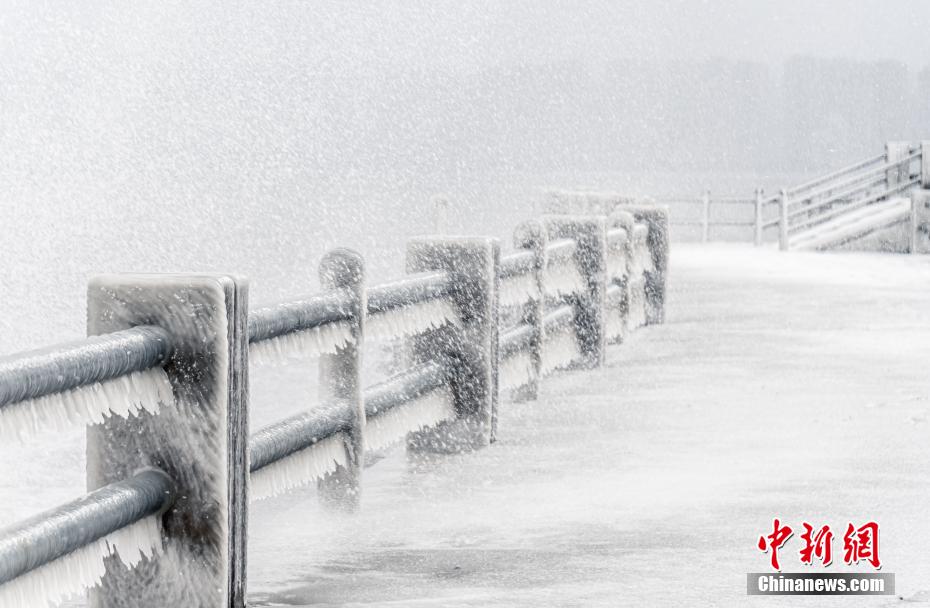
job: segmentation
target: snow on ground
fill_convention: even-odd
[[[607,366],[595,371],[566,373],[547,380],[539,402],[503,404],[498,444],[481,452],[410,464],[400,451],[366,471],[362,512],[349,516],[324,512],[307,492],[256,505],[251,514],[250,587],[255,605],[489,606],[746,605],[746,572],[766,571],[768,560],[755,546],[776,516],[798,528],[802,520],[844,529],[846,522],[879,521],[883,571],[896,573],[898,594],[915,600],[930,588],[930,557],[924,549],[930,523],[924,514],[930,501],[930,434],[927,367],[930,355],[930,258],[882,254],[783,253],[737,245],[673,246],[667,325],[639,330],[628,344],[610,347]],[[766,605],[892,605],[897,598],[766,598]],[[781,554],[784,571],[800,571],[797,535]],[[834,545],[834,571],[843,571],[841,530]]]

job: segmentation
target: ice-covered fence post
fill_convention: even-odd
[[[89,491],[131,477],[138,469],[153,466],[164,471],[175,481],[178,499],[163,517],[165,551],[153,560],[144,561],[131,571],[112,558],[107,561],[108,574],[100,587],[91,593],[91,605],[100,608],[148,608],[167,606],[209,608],[237,608],[245,606],[248,460],[248,372],[247,285],[243,280],[223,275],[117,275],[94,278],[88,288],[88,334],[95,335],[142,325],[158,325],[169,332],[174,352],[164,367],[173,388],[175,403],[164,405],[156,416],[144,411],[128,419],[113,417],[87,431],[87,485]]]
[[[779,250],[786,251],[789,247],[788,222],[788,207],[789,203],[787,190],[783,188],[780,192],[779,203]]]
[[[669,211],[667,207],[661,206],[636,206],[629,208],[636,220],[646,223],[649,229],[647,240],[652,261],[652,268],[647,267],[644,274],[645,283],[644,288],[646,300],[646,325],[664,323],[667,276],[670,252],[669,221]]]
[[[702,195],[702,240],[703,243],[707,243],[709,239],[710,208],[710,191],[705,190]]]
[[[895,141],[886,143],[886,163],[890,164],[900,161],[908,156],[910,151],[911,146],[910,142]],[[908,170],[910,163],[900,163],[888,169],[886,173],[887,187],[891,188],[909,179]]]
[[[920,187],[924,189],[930,189],[930,141],[922,141],[920,144],[921,157],[920,172]]]
[[[930,190],[926,189],[915,189],[910,192],[911,202],[910,248],[909,249],[912,254],[930,252]]]
[[[321,403],[341,402],[347,405],[352,417],[347,434],[347,466],[341,466],[318,482],[322,497],[329,503],[336,506],[354,508],[358,505],[360,473],[364,463],[364,449],[365,409],[361,391],[360,374],[367,300],[363,258],[357,253],[347,249],[336,249],[327,253],[320,262],[319,271],[321,287],[325,290],[346,289],[352,293],[348,322],[352,338],[334,352],[321,354],[319,365],[319,387]]]
[[[518,225],[514,232],[514,247],[521,249],[529,249],[533,251],[535,258],[535,264],[533,270],[533,277],[536,283],[536,298],[529,301],[524,305],[521,317],[521,322],[532,326],[534,330],[534,337],[532,341],[529,354],[532,360],[533,372],[533,377],[531,381],[516,391],[514,395],[515,400],[535,400],[538,395],[538,388],[542,373],[542,348],[544,337],[543,316],[545,304],[545,287],[543,283],[548,262],[546,245],[548,241],[543,225],[538,220],[529,220]]]
[[[575,252],[575,262],[586,283],[585,293],[568,296],[575,309],[575,328],[584,364],[589,367],[599,367],[604,361],[606,340],[605,314],[606,290],[606,221],[604,217],[596,216],[547,216],[544,220],[548,239],[574,239],[577,245]]]
[[[761,246],[763,241],[763,192],[762,188],[757,188],[755,192],[754,209],[754,242],[755,246]]]
[[[451,288],[450,296],[460,316],[460,327],[447,326],[412,338],[413,357],[420,362],[439,360],[447,368],[457,415],[456,419],[410,435],[408,439],[408,448],[415,451],[453,452],[483,447],[493,441],[496,431],[498,391],[498,271],[500,256],[499,240],[480,237],[422,237],[410,241],[407,250],[407,271],[412,273],[439,270],[449,273]]]

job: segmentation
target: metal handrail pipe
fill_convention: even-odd
[[[882,164],[868,170],[852,175],[838,183],[834,183],[809,193],[802,197],[794,197],[791,202],[793,205],[804,201],[831,193],[838,188],[858,183],[869,178],[883,176],[888,171],[919,158],[921,156],[918,151],[900,159]]]
[[[147,517],[166,510],[174,501],[174,484],[167,474],[151,467],[140,471],[130,478],[104,486],[76,500],[41,513],[0,531],[0,584],[6,583]]]
[[[866,192],[870,189],[886,183],[886,177],[882,176],[839,192],[828,198],[817,200],[806,199],[798,202],[807,202],[807,204],[799,208],[795,208],[789,212],[788,216],[789,220],[806,214],[812,210],[824,206],[829,205],[847,198],[861,192]]]
[[[500,278],[506,278],[528,274],[534,270],[536,263],[536,256],[533,250],[528,249],[513,252],[500,258],[499,273]]]
[[[324,408],[310,412],[304,412],[269,425],[252,434],[249,441],[250,461],[250,472],[255,472],[292,454],[340,432],[349,430],[354,419],[351,405],[344,402],[336,402]]]
[[[909,188],[919,183],[919,178],[914,177],[893,187],[860,200],[811,218],[807,221],[790,226],[790,230],[796,232],[810,227],[844,213],[864,207],[876,201],[889,195]]]
[[[0,407],[28,399],[32,399],[146,370],[161,365],[171,356],[173,349],[169,333],[158,326],[138,326],[132,328],[46,348],[17,354],[0,359]]]
[[[617,249],[623,246],[627,242],[628,236],[627,230],[621,227],[607,229],[606,240],[608,249]]]
[[[444,298],[451,292],[452,288],[449,273],[442,271],[433,271],[408,275],[396,280],[368,287],[367,291],[368,309],[368,314],[377,314],[425,301]]]
[[[441,387],[448,382],[448,374],[444,365],[434,362],[428,362],[372,386],[365,390],[364,395],[366,416],[371,417],[385,412]]]
[[[296,331],[314,328],[327,324],[346,320],[352,318],[353,296],[351,290],[340,289],[329,292],[315,295],[302,300],[286,302],[250,311],[248,318],[249,342],[254,343],[273,338]]]
[[[499,336],[499,351],[501,359],[511,356],[519,352],[526,351],[530,349],[536,336],[536,331],[532,324],[523,323],[501,332]]]
[[[550,240],[546,246],[546,252],[549,259],[552,260],[566,261],[571,259],[574,255],[577,247],[576,241],[572,239],[563,238]]]
[[[567,325],[571,325],[574,320],[574,308],[570,305],[563,305],[546,312],[543,317],[543,327],[546,332],[559,329]]]
[[[881,154],[845,167],[788,189],[787,192],[790,196],[798,193],[804,190],[812,188],[850,173],[860,170],[878,162],[880,162],[886,158],[885,154]]]
[[[605,299],[608,303],[613,304],[617,303],[623,299],[623,290],[621,286],[615,282],[613,282],[607,286],[605,292]]]

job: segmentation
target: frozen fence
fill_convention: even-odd
[[[386,283],[367,285],[362,257],[343,248],[328,253],[319,264],[322,292],[249,312],[246,282],[230,275],[120,275],[95,278],[88,291],[88,339],[0,360],[0,436],[27,442],[32,434],[71,425],[87,425],[88,495],[0,531],[0,606],[41,606],[89,590],[92,606],[244,606],[247,523],[250,501],[269,498],[303,485],[316,484],[322,500],[351,509],[358,506],[365,455],[403,441],[409,451],[452,453],[484,448],[495,441],[501,392],[518,399],[535,399],[542,378],[561,369],[583,369],[602,365],[607,344],[621,342],[638,326],[663,321],[669,219],[661,208],[625,205],[604,214],[548,215],[516,227],[513,252],[501,255],[499,241],[478,237],[418,238],[407,244],[407,275]],[[248,366],[314,358],[322,385],[317,407],[248,433]],[[365,340],[403,340],[408,357],[404,368],[386,380],[363,389],[360,352]]]
[[[883,153],[858,162],[774,194],[766,194],[762,188],[757,188],[753,196],[720,196],[707,191],[702,194],[645,198],[641,203],[666,207],[672,210],[671,228],[704,242],[717,239],[752,240],[757,246],[777,241],[782,250],[794,248],[825,248],[859,236],[866,232],[906,221],[908,216],[919,219],[912,228],[912,242],[921,238],[916,232],[928,233],[926,223],[918,218],[918,210],[904,202],[896,206],[888,201],[907,198],[909,192],[930,188],[930,142],[888,142]],[[634,200],[621,194],[583,191],[555,191],[550,194],[548,211],[560,213],[607,214],[620,206],[635,204]]]

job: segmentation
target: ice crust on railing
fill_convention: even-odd
[[[396,406],[384,412],[368,417],[366,422],[365,441],[368,450],[376,451],[384,449],[404,439],[409,432],[417,431],[456,417],[452,394],[447,386],[429,392],[401,405]]]
[[[162,549],[161,518],[157,515],[147,517],[53,561],[30,571],[24,575],[0,585],[0,606],[22,608],[47,608],[64,600],[81,596],[89,589],[98,586],[106,573],[104,559],[114,555],[127,567],[132,568],[141,562],[143,558],[150,559]]]
[[[351,325],[347,322],[335,322],[308,329],[303,329],[258,342],[250,343],[249,351],[250,363],[259,366],[267,366],[282,365],[295,360],[303,360],[329,353],[334,353],[354,341]]]
[[[606,258],[606,265],[608,277],[617,279],[625,277],[627,273],[627,261],[625,252],[622,250],[613,249],[608,251]]]
[[[606,317],[605,322],[605,329],[607,340],[621,340],[625,337],[626,331],[626,325],[622,308],[618,305],[613,305],[606,308],[605,313]]]
[[[446,299],[432,299],[381,312],[371,314],[366,321],[366,340],[391,340],[414,335],[449,324],[458,326],[460,322],[458,313],[453,303]]]
[[[641,275],[637,277],[631,277],[629,285],[628,322],[629,329],[635,329],[646,325],[647,316],[646,311],[645,280]]]
[[[23,441],[30,436],[43,431],[62,431],[68,428],[101,423],[107,418],[114,415],[126,418],[137,415],[142,411],[157,415],[161,404],[173,404],[173,395],[170,383],[163,369],[159,367],[136,372],[108,380],[6,405],[0,408],[0,440],[7,441],[15,439]]]
[[[552,333],[547,333],[542,349],[541,358],[541,373],[546,376],[557,370],[566,368],[581,356],[581,350],[576,334],[571,326]]]
[[[268,465],[251,474],[250,481],[250,500],[261,500],[282,494],[292,489],[311,484],[336,470],[338,466],[347,466],[346,437],[342,432],[321,440],[306,448],[297,451],[276,462]]]
[[[567,262],[555,264],[550,264],[546,272],[545,283],[546,294],[552,297],[556,297],[584,292],[587,288],[586,281],[579,271],[574,261],[567,261]]]
[[[518,352],[500,361],[499,384],[501,390],[506,390],[518,388],[527,384],[533,380],[533,360],[529,353],[525,352]]]
[[[540,297],[535,275],[531,274],[523,274],[501,279],[499,287],[499,302],[502,307],[517,306]]]

